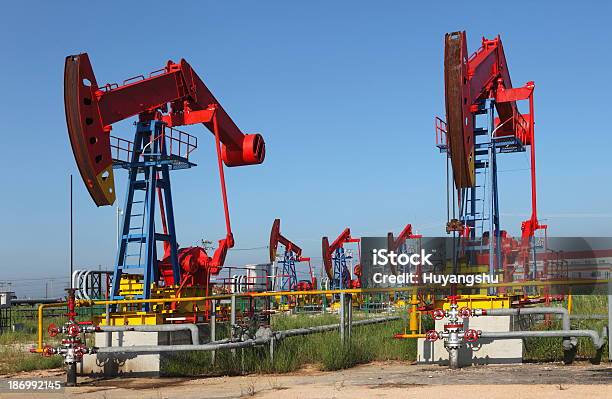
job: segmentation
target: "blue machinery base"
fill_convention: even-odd
[[[336,249],[332,258],[333,264],[333,278],[330,282],[330,289],[344,289],[350,287],[351,275],[347,265],[349,260],[353,257],[346,254],[344,248],[341,247]]]

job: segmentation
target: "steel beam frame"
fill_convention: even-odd
[[[119,246],[113,276],[111,299],[123,299],[124,295],[120,295],[121,279],[123,275],[133,275],[142,276],[143,291],[133,296],[139,299],[151,299],[151,285],[159,280],[157,252],[157,241],[165,242],[169,247],[174,283],[181,282],[181,273],[178,260],[176,235],[171,190],[169,168],[170,159],[165,142],[163,121],[138,121],[134,142],[134,148],[129,166],[129,174]],[[155,219],[156,195],[159,189],[166,206],[160,202],[159,206],[162,217],[165,221],[166,230],[161,233],[157,233]],[[144,191],[144,199],[135,200],[135,191]],[[136,213],[133,206],[143,204],[140,213]],[[133,247],[138,247],[138,253],[127,253]],[[149,304],[143,304],[143,311],[149,310]],[[135,264],[130,262],[136,257],[139,261]],[[140,225],[136,225],[136,218],[140,218]],[[144,176],[139,180],[140,175]]]

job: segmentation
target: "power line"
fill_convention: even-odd
[[[263,246],[247,248],[231,248],[228,250],[235,251],[249,251],[256,250],[267,249],[270,247],[267,245]]]
[[[47,280],[54,281],[69,281],[70,279],[71,278],[63,277],[42,277],[40,278],[26,278],[8,279],[4,279],[0,280],[1,281],[12,282],[33,281],[43,281]]]

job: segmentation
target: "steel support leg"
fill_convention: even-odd
[[[70,363],[66,365],[66,386],[72,387],[77,385],[76,363]]]
[[[346,344],[345,343],[345,327],[346,323],[345,318],[345,304],[346,306],[345,297],[345,293],[343,292],[341,293],[340,294],[340,306],[339,310],[340,320],[340,340],[342,345]]]
[[[274,356],[275,342],[276,340],[273,336],[272,339],[271,338],[269,346],[270,354],[270,364],[273,365],[274,363]]]
[[[352,294],[348,294],[347,297],[347,316],[348,314],[347,321],[347,341],[350,345],[352,330],[352,321],[353,317],[352,310]]]
[[[230,325],[230,331],[231,337],[232,339],[237,338],[234,336],[234,332],[236,323],[236,296],[232,294],[231,299],[231,304]],[[232,348],[231,352],[233,357],[235,358],[236,354],[236,350]]]
[[[211,300],[211,305],[210,330],[210,341],[212,342],[216,341],[216,300]],[[211,354],[211,364],[214,368],[216,357],[216,351],[212,351]]]
[[[609,280],[608,289],[608,294],[609,292],[608,299],[608,346],[609,360],[612,361],[612,279]]]

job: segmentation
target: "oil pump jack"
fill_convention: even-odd
[[[398,253],[406,253],[407,251],[406,245],[408,240],[412,239],[421,238],[421,235],[413,234],[412,225],[408,223],[400,233],[397,238],[394,238],[393,232],[389,232],[387,238],[387,248],[390,252],[392,251]],[[390,262],[389,265],[393,274],[398,274],[398,270],[394,262]],[[417,275],[421,276],[421,271],[419,267],[417,267]]]
[[[501,269],[502,249],[516,246],[502,244],[501,240],[511,239],[500,229],[497,173],[497,154],[523,152],[530,146],[531,198],[531,217],[521,224],[520,258],[523,265],[525,278],[530,278],[529,264],[530,248],[534,248],[534,236],[536,231],[542,229],[546,232],[547,226],[538,221],[537,210],[534,101],[533,96],[535,85],[532,80],[521,87],[513,87],[500,36],[493,39],[482,38],[481,47],[470,56],[467,51],[466,32],[452,32],[445,35],[444,67],[446,122],[436,117],[436,146],[447,155],[447,167],[450,160],[454,188],[447,182],[448,209],[447,233],[460,237],[467,244],[463,248],[474,254],[487,248],[490,274],[498,273]],[[521,114],[517,103],[523,100],[528,101],[529,113]],[[515,273],[511,268],[504,268],[504,281],[510,281]],[[456,258],[453,263],[456,268]]]
[[[224,262],[228,250],[234,246],[227,199],[223,163],[229,167],[261,164],[265,157],[265,142],[260,134],[243,134],[186,60],[175,63],[169,60],[164,67],[145,76],[141,75],[125,80],[122,85],[114,84],[98,85],[88,55],[84,53],[67,57],[65,61],[64,95],[67,126],[74,156],[85,186],[97,206],[107,206],[115,203],[115,187],[113,169],[122,168],[128,170],[128,184],[110,299],[148,299],[154,297],[179,297],[185,289],[191,294],[210,294],[209,275],[218,273]],[[197,148],[197,138],[179,130],[175,127],[202,123],[214,136],[225,220],[226,233],[211,257],[203,247],[188,247],[179,249],[176,238],[169,171],[194,167],[189,155]],[[134,141],[111,136],[112,124],[133,116],[138,116]],[[200,310],[193,304],[180,312],[193,315],[191,319],[196,318]],[[163,231],[156,231],[156,199]],[[158,313],[144,322],[159,323],[164,321]],[[157,242],[163,242],[164,255],[162,259],[158,259]],[[140,310],[151,311],[153,307],[145,302]],[[170,310],[177,311],[175,302]],[[169,310],[160,305],[157,310]],[[138,308],[124,308],[135,312]]]
[[[322,237],[322,250],[323,264],[330,283],[330,289],[361,288],[361,268],[359,264],[355,266],[353,271],[355,278],[351,280],[351,274],[348,266],[353,257],[345,251],[344,244],[349,243],[360,243],[360,239],[351,237],[350,229],[346,228],[334,241],[330,246],[328,237]]]
[[[307,291],[316,288],[316,282],[313,275],[309,257],[303,257],[301,248],[280,233],[280,219],[275,219],[273,223],[271,231],[269,248],[270,252],[270,262],[273,264],[278,261],[282,266],[279,284],[275,284],[275,288],[281,291]],[[310,280],[303,279],[298,280],[295,265],[300,262],[308,262]],[[283,255],[278,258],[278,244],[284,247]],[[277,279],[279,277],[277,273],[274,273]]]

